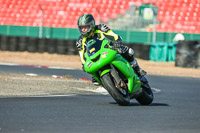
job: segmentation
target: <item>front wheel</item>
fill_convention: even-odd
[[[148,83],[143,84],[142,82],[141,88],[142,86],[142,91],[136,99],[141,105],[147,105],[151,104],[154,98],[152,90]]]
[[[107,89],[108,92],[119,105],[125,106],[129,105],[130,101],[130,100],[129,96],[123,96],[122,92],[121,94],[119,90],[115,85],[114,82],[111,77],[111,74],[109,73],[105,73],[107,74],[103,75],[101,79],[102,79],[103,87],[104,85],[105,89]]]

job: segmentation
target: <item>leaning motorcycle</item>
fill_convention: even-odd
[[[154,98],[151,88],[148,83],[147,79],[145,77],[139,78],[136,74],[131,66],[127,60],[123,58],[120,54],[118,54],[117,50],[113,49],[113,43],[110,41],[106,39],[101,40],[95,39],[91,39],[93,40],[88,41],[86,45],[86,49],[87,51],[84,55],[86,59],[86,61],[84,65],[84,70],[95,78],[99,84],[103,86],[118,104],[121,105],[125,106],[129,105],[130,101],[130,100],[135,98],[141,105],[147,105],[151,104]]]

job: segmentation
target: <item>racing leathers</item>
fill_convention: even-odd
[[[85,59],[84,54],[86,51],[86,46],[87,42],[91,39],[97,39],[102,40],[106,37],[107,38],[113,42],[113,47],[118,50],[118,53],[122,55],[127,61],[129,61],[133,68],[137,74],[139,76],[143,76],[147,73],[145,71],[140,68],[135,58],[134,57],[134,53],[133,49],[123,45],[122,42],[122,38],[118,35],[113,32],[109,27],[104,24],[99,24],[101,25],[96,25],[93,33],[94,34],[89,37],[88,37],[81,35],[77,41],[76,40],[76,45],[78,49],[81,59],[82,65],[86,64],[85,63]]]

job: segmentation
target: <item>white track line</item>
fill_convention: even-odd
[[[89,89],[85,89],[77,88],[76,89],[83,91],[93,92],[98,93],[104,95],[108,95],[109,94],[106,89],[105,89],[102,87],[98,87],[97,89],[93,90]],[[161,92],[161,90],[156,88],[152,88],[152,90],[154,94],[157,93]]]
[[[160,93],[162,91],[159,89],[155,88],[151,88],[154,94],[155,93]]]
[[[61,69],[72,70],[76,70],[74,68],[62,67],[49,66],[35,65],[19,64],[13,63],[1,63],[0,61],[0,65],[14,66],[30,66],[38,68],[43,68],[43,67],[51,69]]]
[[[106,90],[102,87],[98,87],[98,88],[94,90],[90,89],[89,89],[75,88],[78,90],[85,91],[98,93],[103,95],[107,95],[110,94],[106,91],[108,90]]]
[[[50,95],[46,94],[48,95],[44,95],[32,96],[26,96],[29,97],[67,97],[76,96],[78,94],[72,94],[58,95]]]
[[[31,73],[27,73],[24,75],[31,76],[38,76],[38,74]]]
[[[62,69],[71,70],[75,70],[73,68],[63,67],[49,67],[47,68],[54,69]]]
[[[23,96],[0,96],[0,100],[2,98],[42,98],[55,97],[70,97],[78,95],[76,94],[72,94],[58,95],[52,95],[46,94],[42,94],[40,95],[32,95],[28,96],[30,95],[25,96],[21,95]]]
[[[13,66],[17,66],[19,64],[13,63],[0,63],[0,65],[4,65]]]

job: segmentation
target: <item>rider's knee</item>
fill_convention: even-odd
[[[128,52],[129,56],[134,56],[134,50],[131,48],[129,48]]]

